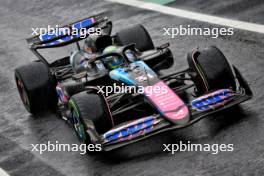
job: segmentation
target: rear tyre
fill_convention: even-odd
[[[123,45],[127,45],[133,43],[137,44],[136,45],[136,48],[142,52],[145,51],[154,49],[154,45],[152,40],[147,30],[141,25],[137,25],[123,30],[117,33],[116,35],[116,39],[117,43],[123,46]]]
[[[77,135],[80,141],[87,144],[91,143],[91,139],[89,135],[88,135],[86,131],[91,125],[91,123],[88,124],[87,122],[92,122],[92,124],[98,133],[100,134],[104,133],[110,129],[111,129],[112,125],[111,118],[109,113],[107,109],[106,103],[100,95],[88,93],[85,91],[79,93],[72,96],[69,102],[69,107],[71,111],[71,118]]]
[[[28,112],[32,114],[36,114],[40,113],[40,112],[48,109],[53,110],[55,110],[57,106],[57,101],[58,101],[56,93],[55,85],[55,81],[52,77],[47,66],[43,63],[41,62],[32,62],[32,63],[20,67],[15,69],[15,79],[18,91],[19,91],[20,97],[24,105]]]
[[[214,46],[209,47],[202,50],[197,50],[192,52],[188,54],[187,59],[189,66],[191,70],[194,74],[189,75],[192,77],[192,78],[196,86],[198,92],[196,93],[200,94],[203,94],[209,91],[226,88],[231,88],[232,90],[236,90],[236,87],[235,78],[231,68],[226,58],[223,54],[218,48]]]

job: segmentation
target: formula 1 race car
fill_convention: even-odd
[[[251,98],[253,94],[249,86],[235,65],[231,67],[223,54],[218,48],[213,46],[202,49],[196,49],[187,54],[188,68],[165,75],[160,74],[160,70],[169,68],[175,63],[168,44],[155,47],[146,29],[141,24],[120,31],[111,36],[112,23],[106,16],[99,14],[62,27],[69,29],[73,28],[84,29],[101,28],[101,33],[97,35],[91,34],[85,39],[78,34],[49,34],[37,35],[27,40],[32,51],[39,59],[27,65],[19,67],[15,70],[15,78],[18,90],[23,103],[28,112],[36,114],[48,109],[56,111],[65,120],[73,125],[78,137],[82,143],[91,144],[100,144],[105,152],[140,140],[165,131],[174,130],[186,127],[205,117],[243,102]],[[76,50],[67,56],[49,63],[38,51],[50,48],[63,48],[76,42]],[[108,92],[107,96],[103,88],[110,87],[135,87],[134,91]],[[83,47],[79,46],[82,39],[84,39]]]

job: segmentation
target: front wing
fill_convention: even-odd
[[[107,151],[127,145],[163,132],[179,129],[187,127],[204,118],[210,115],[228,108],[241,103],[249,99],[253,96],[252,92],[248,84],[242,76],[236,67],[234,67],[235,74],[237,79],[240,86],[236,92],[232,92],[232,90],[228,89],[223,89],[217,90],[201,97],[199,97],[194,100],[188,105],[190,112],[191,118],[187,123],[180,125],[176,125],[165,119],[160,114],[156,114],[138,119],[133,121],[123,123],[118,126],[99,136],[96,142],[102,144],[103,151]],[[213,99],[212,97],[217,97]]]

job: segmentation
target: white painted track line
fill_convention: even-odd
[[[260,33],[264,33],[264,25],[253,23],[246,22],[235,20],[228,19],[200,13],[183,10],[152,3],[140,1],[138,0],[105,0],[111,2],[118,3],[130,6],[132,6],[149,10],[156,11],[162,13],[171,15],[184,18],[215,24],[225,26],[227,26],[239,29],[255,32]]]
[[[9,176],[4,170],[0,168],[0,176]]]

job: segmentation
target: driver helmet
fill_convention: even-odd
[[[117,68],[122,65],[124,64],[124,59],[118,56],[110,56],[105,58],[104,57],[103,61],[107,66],[109,69],[113,69]],[[119,47],[112,45],[107,47],[103,50],[103,54],[107,54],[110,53],[115,52],[119,49],[117,48]]]

